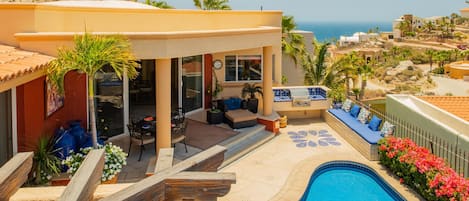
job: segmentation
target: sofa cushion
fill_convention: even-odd
[[[382,120],[376,116],[374,114],[373,116],[369,123],[368,127],[373,131],[378,131]]]
[[[370,114],[370,113],[367,109],[363,108],[360,111],[360,112],[357,119],[363,124],[366,124],[368,120],[368,118]]]
[[[371,144],[377,144],[377,142],[383,137],[380,135],[380,131],[372,131],[372,130],[368,128],[368,124],[364,124],[360,123],[357,119],[353,117],[348,113],[344,111],[341,109],[329,109],[328,111],[333,115],[336,117],[351,129],[354,131],[366,141]]]
[[[380,133],[382,134],[380,135],[386,137],[384,136],[392,135],[394,130],[395,126],[387,121],[385,121],[382,127]]]
[[[241,108],[241,104],[242,100],[239,98],[230,98],[225,100],[224,99],[224,104],[225,104],[228,110],[234,110],[239,109]]]
[[[355,118],[357,118],[361,108],[357,105],[354,105],[350,111],[350,115],[351,115]]]
[[[351,107],[352,103],[353,102],[349,99],[345,99],[347,100],[343,103],[342,108],[344,111],[349,112],[350,112]]]
[[[257,119],[257,115],[256,115],[248,110],[240,109],[236,109],[238,110],[232,110],[225,112],[225,117],[229,120],[234,123],[246,121],[255,120]]]

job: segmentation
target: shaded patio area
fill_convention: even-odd
[[[173,163],[175,164],[215,145],[222,145],[228,148],[227,154],[224,155],[231,158],[244,150],[249,150],[245,147],[255,145],[257,141],[261,141],[267,138],[272,138],[273,134],[264,130],[264,126],[260,125],[241,129],[231,129],[228,125],[224,124],[210,125],[203,122],[205,111],[191,115],[187,120],[188,124],[186,132],[187,154],[183,143],[176,143],[174,151],[174,156]],[[123,183],[136,182],[144,178],[148,171],[149,163],[155,161],[155,145],[153,143],[145,145],[141,160],[138,161],[140,149],[139,145],[132,145],[130,153],[127,159],[127,165],[124,166],[118,178],[118,183]],[[120,135],[108,141],[119,146],[127,152],[129,144],[129,135]]]

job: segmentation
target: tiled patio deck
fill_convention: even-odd
[[[409,200],[419,200],[420,198],[401,185],[397,179],[390,176],[380,165],[375,162],[370,162],[344,140],[322,120],[301,119],[303,120],[290,120],[288,126],[281,130],[281,134],[276,137],[272,140],[235,162],[221,170],[223,172],[235,172],[237,181],[226,196],[218,199],[225,201],[252,201],[275,200],[299,200],[301,197],[312,173],[317,166],[327,161],[336,160],[349,160],[363,163],[375,169],[381,176],[404,196]]]

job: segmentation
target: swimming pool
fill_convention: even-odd
[[[355,201],[364,200],[369,201],[373,200],[380,201],[401,201],[406,200],[388,184],[373,170],[365,165],[349,161],[333,161],[322,165],[316,169],[310,179],[308,187],[300,200],[302,201]]]

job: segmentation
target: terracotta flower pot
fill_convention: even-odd
[[[108,181],[101,182],[101,184],[116,184],[117,183],[119,174],[117,174],[110,180],[106,180]]]

